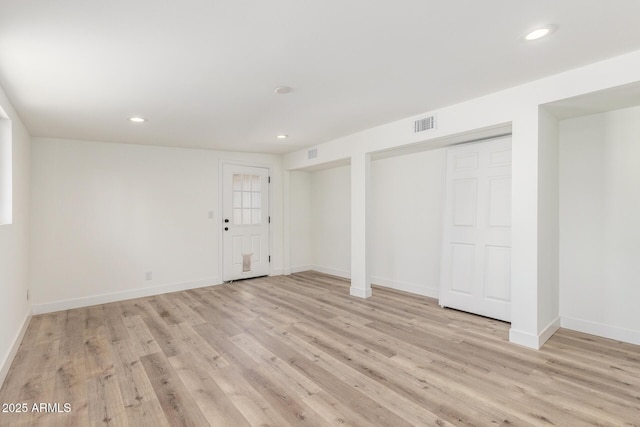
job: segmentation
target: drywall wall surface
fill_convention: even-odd
[[[29,213],[30,191],[29,179],[30,167],[30,137],[1,87],[0,90],[0,119],[6,122],[5,132],[1,137],[11,139],[7,141],[11,146],[11,216],[11,222],[0,226],[0,295],[0,364],[0,387],[4,380],[19,344],[31,311],[27,295],[29,283]]]
[[[350,261],[350,241],[351,237],[350,230],[350,166],[342,166],[311,173],[311,226],[312,256],[314,268],[319,271],[344,277],[350,277],[351,266]]]
[[[280,158],[276,156],[71,140],[35,138],[33,142],[32,176],[33,186],[31,277],[35,311],[42,312],[88,305],[187,288],[220,284],[220,249],[221,227],[219,188],[221,162],[228,161],[272,167],[272,182],[270,195],[272,264],[271,274],[281,274],[282,246],[282,194]]]
[[[552,324],[549,333],[553,333],[559,326],[559,139],[558,120],[548,112],[541,108],[539,112],[539,129],[538,133],[539,141],[538,149],[539,153],[538,194],[538,333],[542,332]]]
[[[640,169],[637,162],[640,156],[640,106],[605,113],[560,121],[560,310],[562,326],[615,339],[640,344],[640,312],[637,305],[640,300],[640,228],[637,224],[640,213]]]
[[[375,152],[423,142],[435,141],[444,137],[461,134],[510,123],[517,119],[522,110],[537,109],[539,105],[640,81],[637,70],[640,65],[640,51],[635,51],[514,87],[421,114],[385,124],[317,145],[317,155],[311,158],[307,155],[309,148],[285,154],[283,163],[285,170],[299,169],[324,164],[351,157],[352,154],[360,152]],[[437,128],[431,132],[414,132],[414,121],[431,114],[437,114]],[[514,131],[514,147],[520,144]]]
[[[369,212],[369,256],[372,283],[437,298],[441,252],[441,239],[444,181],[446,158],[445,148],[372,161]],[[310,216],[312,264],[314,269],[343,277],[350,277],[350,188],[350,166],[344,166],[310,173]],[[294,197],[305,190],[304,174],[297,184],[292,174],[291,185],[291,205],[295,205]],[[291,210],[304,217],[305,212],[304,197],[300,194],[300,207]]]
[[[438,149],[414,154],[388,158],[372,162],[371,171],[371,252],[371,278],[373,283],[437,298],[441,258],[442,220],[444,197],[444,183],[446,163],[446,149]]]
[[[284,169],[291,170],[316,167],[367,153],[374,153],[420,143],[435,145],[444,138],[469,134],[479,130],[502,128],[506,124],[510,124],[513,132],[512,229],[512,322],[510,333],[510,341],[537,349],[548,335],[541,334],[539,322],[545,316],[538,305],[539,292],[538,263],[539,244],[538,203],[539,167],[538,110],[540,105],[555,101],[638,82],[639,77],[637,71],[640,66],[640,50],[575,69],[467,101],[389,123],[317,145],[315,156],[308,156],[308,148],[284,155]],[[437,126],[435,131],[414,133],[413,122],[429,114],[437,114]]]
[[[311,187],[311,173],[302,171],[292,171],[289,177],[289,206],[290,212],[289,221],[290,255],[290,264],[291,272],[296,272],[305,271],[311,269],[313,261],[312,255],[311,200],[312,196]]]

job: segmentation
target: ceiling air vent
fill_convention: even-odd
[[[435,115],[434,115],[414,121],[414,133],[417,133],[430,130],[434,130],[436,126]]]
[[[312,159],[317,158],[317,149],[312,149],[308,150],[308,159]]]

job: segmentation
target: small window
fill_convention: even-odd
[[[262,224],[261,209],[261,177],[258,175],[233,174],[233,199],[232,203],[233,215],[233,221],[234,225],[258,225]]]
[[[12,224],[12,145],[11,122],[0,107],[0,225],[8,224]]]

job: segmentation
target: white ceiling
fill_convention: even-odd
[[[32,135],[76,139],[278,153],[287,152],[451,104],[640,48],[640,0],[398,0],[394,1],[334,0],[313,1],[305,0],[120,0],[98,1],[76,0],[0,0],[0,82]],[[560,27],[551,37],[530,43],[522,42],[522,34],[547,22]],[[280,84],[294,88],[289,95],[275,95],[273,89]],[[149,118],[146,124],[132,124],[126,119],[134,114]],[[291,136],[283,142],[274,138],[279,132]]]

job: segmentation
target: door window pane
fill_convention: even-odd
[[[251,175],[243,175],[242,184],[242,190],[245,191],[251,191]]]
[[[250,209],[251,207],[251,193],[249,192],[243,192],[242,195],[242,207],[245,208]]]
[[[252,224],[257,225],[261,224],[261,210],[259,209],[253,209],[252,212]]]
[[[232,202],[233,216],[233,225],[260,225],[262,222],[261,209],[261,199],[262,195],[261,190],[261,176],[257,175],[251,175],[233,174],[233,198]]]
[[[253,209],[262,207],[261,206],[261,193],[257,192],[253,192],[252,195],[252,201],[251,205]]]
[[[240,191],[234,191],[233,194],[233,202],[232,206],[234,209],[238,209],[242,207],[242,192]]]
[[[238,174],[234,174],[233,177],[233,191],[238,191],[242,190],[242,175]]]
[[[256,192],[254,191],[260,192],[261,190],[260,186],[261,184],[261,180],[259,175],[253,175],[252,178],[252,191]]]

